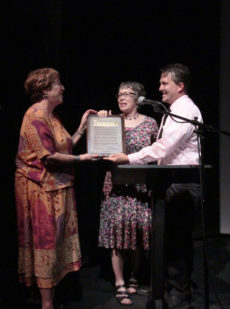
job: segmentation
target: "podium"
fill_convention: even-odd
[[[113,184],[145,184],[152,189],[152,197],[151,201],[152,215],[152,226],[151,249],[151,292],[150,297],[146,305],[145,309],[159,309],[166,308],[166,305],[164,301],[164,228],[165,206],[165,192],[171,183],[176,182],[199,182],[199,171],[200,167],[197,165],[153,165],[146,164],[142,165],[117,165],[111,167],[112,177]]]

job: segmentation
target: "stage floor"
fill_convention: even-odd
[[[104,252],[99,249],[94,256],[84,256],[84,267],[78,272],[66,277],[57,289],[56,298],[59,304],[65,304],[56,308],[69,309],[116,309],[125,307],[117,303],[113,296],[112,274],[110,266],[109,257],[104,255]],[[219,236],[208,240],[209,289],[209,309],[230,309],[230,236]],[[5,267],[1,264],[1,291],[0,308],[5,309],[32,309],[41,308],[39,297],[36,290],[34,291],[26,289],[17,283],[16,267]],[[196,286],[194,293],[194,309],[204,309],[204,287],[203,256],[203,242],[200,240],[194,240],[195,255],[193,280]],[[148,300],[148,296],[135,295],[132,298],[134,304],[129,308],[138,309],[144,309]]]

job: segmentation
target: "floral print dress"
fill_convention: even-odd
[[[103,195],[104,195],[101,206],[99,234],[99,239],[98,243],[99,247],[136,250],[138,232],[140,235],[142,240],[143,248],[147,250],[150,246],[151,220],[151,207],[150,209],[151,191],[146,186],[145,184],[127,185],[113,185],[111,179],[111,172],[107,171],[106,174],[103,189]],[[143,122],[134,128],[125,128],[126,146],[126,151],[128,154],[136,152],[143,148],[152,144],[156,140],[158,129],[157,123],[153,118],[145,116]]]

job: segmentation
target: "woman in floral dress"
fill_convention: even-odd
[[[151,222],[151,214],[150,203],[151,193],[144,184],[128,185],[113,185],[111,181],[111,173],[107,172],[105,178],[103,190],[104,195],[101,206],[99,236],[99,247],[103,247],[112,250],[111,255],[113,271],[115,276],[115,297],[122,305],[128,305],[133,304],[130,295],[136,293],[137,284],[135,267],[128,283],[128,287],[126,288],[124,277],[124,253],[128,250],[132,250],[133,260],[138,260],[139,249],[142,247],[148,251],[150,244]],[[135,82],[122,82],[119,88],[118,95],[118,105],[125,122],[126,151],[128,154],[136,152],[142,148],[151,144],[156,140],[158,129],[156,121],[152,118],[138,113],[137,108],[137,98],[145,94],[144,88],[142,84]],[[99,115],[103,116],[108,113],[102,110]]]
[[[74,163],[93,159],[98,156],[86,154],[77,156],[72,154],[72,149],[78,142],[85,130],[87,118],[90,113],[97,113],[93,110],[89,110],[84,113],[79,128],[72,137],[68,134],[54,111],[55,107],[63,103],[63,94],[64,88],[60,81],[59,73],[51,68],[42,68],[31,72],[28,76],[25,83],[25,89],[33,104],[26,112],[23,118],[16,161],[15,186],[15,192],[17,208],[19,259],[18,264],[19,280],[29,286],[36,284],[40,290],[42,303],[42,309],[53,309],[54,288],[67,273],[78,270],[81,266],[81,254],[80,250],[74,188]]]

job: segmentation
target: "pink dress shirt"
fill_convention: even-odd
[[[194,131],[195,129],[194,125],[190,123],[186,123],[181,119],[174,117],[174,119],[168,116],[164,125],[163,130],[162,137],[151,145],[142,149],[138,152],[128,155],[128,157],[130,164],[140,164],[157,161],[159,165],[199,165],[198,148],[198,140],[197,135]],[[176,100],[170,107],[171,113],[186,118],[194,120],[196,116],[198,121],[202,123],[202,117],[199,109],[187,95],[184,95]],[[159,131],[161,131],[162,122]]]

